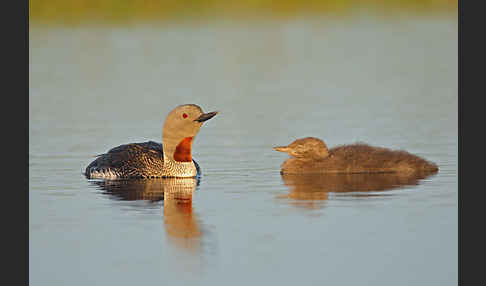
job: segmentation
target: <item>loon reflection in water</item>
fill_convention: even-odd
[[[163,201],[163,210],[164,224],[168,239],[172,243],[181,248],[194,252],[199,252],[201,248],[203,232],[196,214],[193,212],[192,203],[192,197],[193,193],[200,182],[199,176],[196,178],[167,178],[144,180],[145,179],[129,180],[110,180],[90,181],[99,187],[104,193],[116,199],[125,201],[146,200],[152,202]]]
[[[284,183],[289,189],[289,193],[277,196],[280,198],[286,198],[291,199],[292,204],[310,209],[322,208],[323,204],[328,198],[328,193],[349,193],[350,196],[359,197],[385,196],[388,194],[377,194],[373,192],[382,192],[412,186],[419,185],[423,179],[432,175],[429,173],[401,173],[351,174],[281,174]]]

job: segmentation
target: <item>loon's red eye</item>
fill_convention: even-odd
[[[184,117],[182,118],[187,118],[189,116],[185,113],[184,112],[182,116]]]

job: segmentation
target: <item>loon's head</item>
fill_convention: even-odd
[[[301,160],[317,160],[326,158],[329,155],[327,146],[323,141],[317,138],[313,137],[307,137],[305,138],[297,139],[287,146],[283,146],[273,147],[274,150],[281,152],[286,152],[291,156]]]
[[[192,162],[191,148],[194,137],[198,134],[200,128],[204,122],[215,116],[219,112],[214,112],[204,113],[198,105],[192,104],[185,104],[178,106],[169,112],[164,123],[162,133],[162,140],[164,151],[164,155],[173,160],[179,162]]]

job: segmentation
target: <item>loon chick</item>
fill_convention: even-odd
[[[287,146],[273,147],[274,150],[288,153],[292,158],[285,161],[282,165],[281,174],[300,174],[323,173],[410,173],[416,172],[425,173],[434,173],[438,171],[437,165],[405,151],[397,151],[379,147],[375,147],[362,143],[338,146],[329,150],[324,142],[318,138],[310,137],[298,139]]]
[[[151,141],[142,143],[134,143],[122,145],[111,149],[107,153],[96,156],[98,157],[86,167],[85,174],[86,178],[118,179],[121,178],[152,178],[175,177],[196,177],[201,173],[198,164],[192,159],[191,148],[194,137],[198,134],[200,128],[205,121],[210,119],[215,116],[218,112],[214,112],[204,113],[198,105],[192,104],[186,104],[175,107],[167,116],[162,131],[162,144]]]

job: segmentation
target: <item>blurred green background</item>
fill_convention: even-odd
[[[216,0],[74,0],[70,1],[62,0],[32,0],[30,4],[30,21],[35,22],[41,22],[55,24],[75,24],[95,22],[100,23],[122,23],[146,21],[170,21],[193,20],[265,18],[289,18],[304,15],[314,15],[331,14],[344,15],[361,10],[372,10],[379,14],[386,15],[397,12],[408,13],[457,13],[457,1],[453,0],[252,0],[238,1]]]

